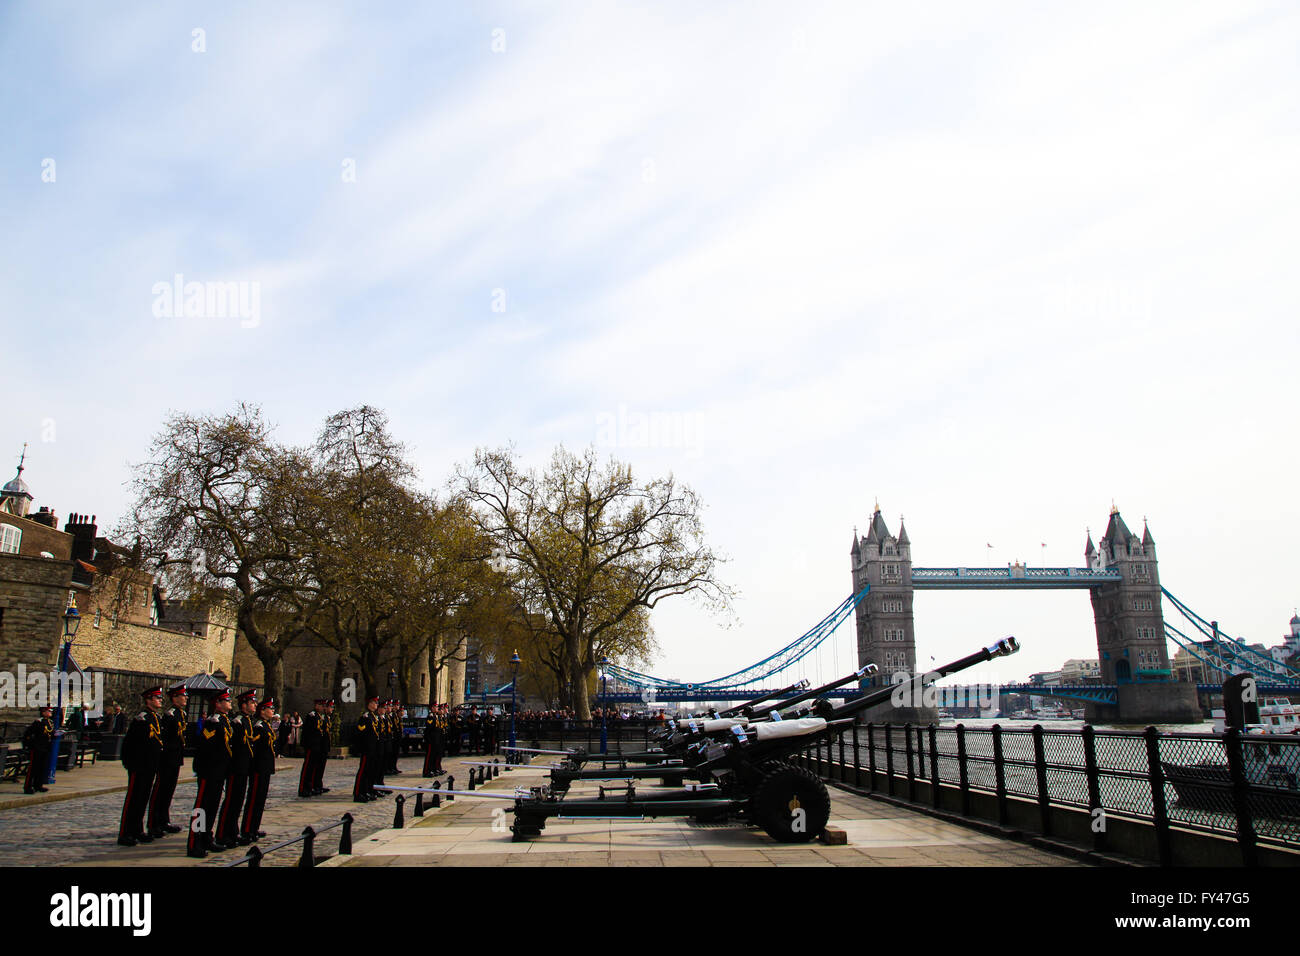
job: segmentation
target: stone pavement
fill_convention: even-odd
[[[48,793],[24,796],[20,786],[5,785],[18,793],[0,792],[0,866],[221,866],[245,855],[245,847],[209,855],[202,861],[185,855],[185,833],[173,834],[153,843],[129,848],[115,845],[126,785],[126,772],[118,761],[102,761],[93,766],[56,774],[56,783]],[[328,761],[324,781],[332,792],[316,798],[300,799],[296,795],[301,759],[279,758],[261,827],[269,834],[259,842],[264,847],[300,835],[304,827],[333,823],[348,811],[354,816],[353,839],[360,842],[370,833],[391,824],[395,808],[392,797],[362,805],[351,802],[351,790],[357,763],[355,758]],[[187,759],[172,807],[172,823],[186,826],[196,792]],[[420,759],[412,755],[398,762],[406,768],[401,775],[388,777],[388,783],[429,784],[419,776]],[[299,844],[266,856],[262,866],[295,866],[301,852]],[[322,835],[316,845],[317,858],[336,853],[341,827]],[[444,765],[462,786],[469,772],[462,762],[477,757],[444,759]]]
[[[413,819],[414,794],[408,794],[405,829],[381,829],[354,843],[354,855],[333,857],[322,866],[988,866],[1081,866],[1079,861],[832,788],[831,825],[847,831],[848,846],[828,846],[817,843],[790,845],[777,843],[760,830],[741,824],[700,824],[681,818],[648,819],[644,822],[621,820],[549,820],[541,836],[524,843],[511,843],[509,801],[461,797],[418,819]],[[485,787],[489,792],[510,793],[515,786],[537,785],[545,779],[545,771],[529,769],[504,773]],[[419,786],[422,782],[397,778],[389,783]],[[575,797],[583,793],[576,784],[570,794]]]

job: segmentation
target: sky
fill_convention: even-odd
[[[169,411],[216,413],[257,402],[285,442],[307,443],[329,413],[365,402],[383,408],[432,489],[478,449],[514,443],[523,461],[542,468],[559,442],[626,460],[643,479],[671,474],[701,494],[709,543],[729,559],[719,573],[738,594],[730,619],[677,599],[654,610],[659,674],[704,681],[766,656],[816,623],[850,591],[849,545],[878,502],[892,530],[905,515],[916,566],[1081,564],[1086,531],[1100,535],[1113,503],[1135,531],[1149,518],[1164,586],[1234,636],[1275,645],[1300,600],[1296,434],[1297,278],[1294,231],[1300,216],[1300,9],[1285,3],[924,4],[632,3],[116,3],[9,2],[0,16],[0,347],[9,395],[0,424],[0,465],[11,471],[24,442],[35,505],[96,514],[109,527],[128,509],[130,472]],[[1009,633],[1025,648],[996,674],[1009,680],[1098,653],[1086,591],[1042,593],[920,593],[914,606],[919,662],[949,660]],[[244,283],[243,308],[172,309],[172,283]],[[853,666],[849,624],[812,666],[826,679]]]

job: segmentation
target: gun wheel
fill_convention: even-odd
[[[821,833],[829,820],[830,806],[829,794],[821,780],[807,770],[787,764],[771,764],[755,790],[751,805],[753,819],[775,840],[782,843],[809,842]]]

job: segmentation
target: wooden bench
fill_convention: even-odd
[[[3,768],[0,772],[0,779],[12,780],[16,781],[24,779],[29,761],[29,751],[20,745],[0,751],[0,756],[3,760]]]

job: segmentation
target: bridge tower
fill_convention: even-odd
[[[870,592],[856,607],[857,642],[859,666],[875,662],[880,672],[869,680],[869,686],[882,686],[891,682],[894,673],[916,674],[916,658],[913,610],[912,564],[910,542],[902,518],[897,538],[890,533],[877,504],[867,534],[859,538],[855,529],[851,558],[853,589],[855,594],[869,584]],[[897,723],[928,723],[938,720],[937,709],[917,706],[897,708],[885,703],[864,715],[866,720],[882,719]]]
[[[1096,547],[1089,533],[1084,557],[1093,569],[1114,569],[1122,579],[1091,590],[1102,683],[1117,685],[1118,705],[1089,705],[1088,719],[1115,720],[1127,723],[1198,722],[1201,718],[1194,684],[1178,683],[1173,680],[1166,642],[1155,543],[1145,523],[1141,539],[1127,528],[1118,509],[1113,507],[1105,533]]]

